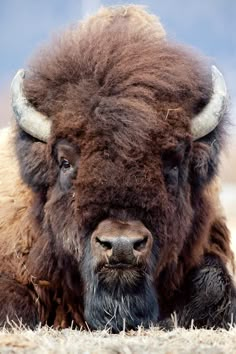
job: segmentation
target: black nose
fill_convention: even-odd
[[[147,247],[148,241],[148,236],[143,236],[131,237],[123,235],[121,236],[112,236],[102,235],[96,237],[96,242],[99,247],[100,251],[108,257],[114,263],[131,263],[135,262],[137,258],[145,252]]]

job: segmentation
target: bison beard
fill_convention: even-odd
[[[220,205],[217,177],[220,153],[224,144],[227,115],[226,89],[223,77],[217,68],[182,46],[170,42],[158,20],[139,7],[129,6],[101,10],[97,15],[65,32],[50,46],[38,54],[27,71],[19,71],[12,83],[12,104],[17,122],[0,150],[2,163],[0,174],[0,325],[5,324],[7,316],[13,321],[21,317],[25,324],[33,327],[39,322],[62,327],[70,326],[72,322],[84,328],[86,321],[91,329],[111,328],[114,332],[162,322],[168,324],[172,313],[176,312],[181,326],[189,327],[193,321],[199,327],[228,327],[232,317],[235,323],[234,259],[230,247],[230,237]]]
[[[98,274],[92,274],[86,279],[87,287],[85,294],[85,308],[84,313],[86,321],[91,329],[112,329],[113,332],[118,332],[123,330],[136,329],[141,325],[147,328],[152,324],[157,324],[159,314],[156,294],[153,285],[148,276],[137,271],[137,274],[131,274],[136,271],[122,270],[108,270],[110,271]],[[131,278],[136,278],[131,286],[129,283]],[[115,273],[113,278],[111,271]]]

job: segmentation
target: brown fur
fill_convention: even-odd
[[[6,130],[1,134],[1,158],[5,162],[0,172],[0,252],[1,258],[0,271],[30,289],[32,297],[37,304],[41,321],[67,326],[72,319],[79,325],[83,325],[83,291],[82,281],[75,270],[83,255],[83,248],[78,239],[84,240],[88,226],[92,228],[106,217],[141,219],[158,240],[161,251],[156,265],[155,284],[163,308],[174,308],[173,300],[175,291],[181,286],[190,270],[200,265],[206,253],[216,255],[225,264],[233,259],[229,244],[229,232],[219,208],[218,193],[215,189],[216,182],[210,173],[210,166],[218,164],[218,153],[208,141],[192,142],[190,128],[191,120],[211,98],[211,76],[209,63],[187,49],[167,41],[163,29],[157,20],[139,8],[132,7],[101,10],[99,14],[72,28],[53,41],[53,45],[40,51],[30,65],[30,71],[26,79],[24,88],[26,96],[35,107],[50,118],[53,124],[52,134],[48,144],[36,142],[18,130],[16,136],[21,177],[13,145],[14,132]],[[66,200],[58,191],[58,169],[55,158],[57,143],[63,139],[73,145],[79,157],[79,170],[73,185],[73,191]],[[173,153],[181,145],[180,156],[183,186],[178,198],[165,187],[163,157]],[[220,150],[223,139],[222,125],[213,132],[209,139],[216,137]]]
[[[32,201],[32,192],[23,182],[20,176],[18,163],[15,155],[14,144],[14,133],[9,127],[0,131],[0,143],[1,157],[3,162],[4,168],[0,170],[0,194],[1,198],[0,221],[0,251],[1,257],[0,272],[6,273],[12,276],[14,279],[19,281],[23,284],[28,283],[29,278],[26,274],[26,270],[24,266],[26,258],[33,244],[33,235],[31,231],[31,221],[28,220],[28,216]]]

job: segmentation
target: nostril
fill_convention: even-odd
[[[106,250],[111,250],[112,248],[112,243],[110,241],[106,241],[102,240],[97,237],[96,238],[96,242]]]
[[[146,237],[145,237],[142,239],[135,241],[133,246],[134,250],[138,251],[142,251],[146,246],[148,239],[147,235]]]

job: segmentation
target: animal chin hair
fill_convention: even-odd
[[[131,292],[125,291],[120,287],[116,288],[116,291],[112,291],[108,288],[102,286],[100,282],[93,282],[86,295],[85,306],[85,319],[91,329],[109,329],[115,333],[125,329],[125,330],[136,329],[141,325],[146,328],[150,327],[153,324],[157,323],[159,315],[159,311],[156,294],[153,286],[147,278],[143,281],[141,286]]]

